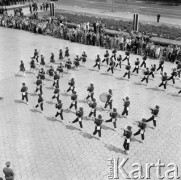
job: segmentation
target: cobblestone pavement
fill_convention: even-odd
[[[126,171],[132,170],[132,163],[139,163],[144,167],[144,163],[156,163],[159,158],[164,164],[175,163],[180,167],[181,163],[180,128],[180,110],[181,106],[180,103],[181,97],[172,94],[181,88],[180,80],[177,80],[175,88],[169,81],[167,92],[153,88],[160,83],[160,77],[157,73],[155,81],[150,80],[149,86],[141,85],[137,82],[141,79],[142,73],[139,76],[131,75],[131,81],[123,80],[119,77],[123,76],[124,68],[120,71],[116,70],[114,77],[105,73],[106,67],[102,66],[100,72],[92,70],[95,56],[99,53],[102,57],[106,49],[102,48],[82,45],[46,36],[38,35],[18,30],[14,30],[5,28],[0,28],[0,52],[1,56],[0,61],[0,96],[5,97],[0,102],[0,119],[1,123],[0,128],[0,167],[3,168],[4,164],[7,160],[11,161],[16,176],[15,180],[101,180],[108,179],[108,159],[128,157],[129,159],[124,167]],[[18,75],[20,60],[24,60],[26,69],[29,69],[30,56],[32,56],[35,48],[40,49],[40,54],[44,54],[46,62],[49,62],[50,53],[54,52],[56,60],[58,57],[58,51],[61,47],[64,51],[67,46],[69,47],[72,60],[76,54],[80,54],[85,50],[88,55],[88,61],[86,67],[82,67],[77,71],[72,71],[70,75],[66,73],[60,81],[61,98],[63,102],[63,108],[66,109],[70,103],[70,96],[63,93],[68,87],[67,83],[70,78],[75,78],[79,101],[78,106],[84,107],[85,115],[89,114],[90,109],[83,99],[87,94],[86,88],[92,81],[95,86],[95,95],[99,106],[98,110],[102,115],[104,119],[109,118],[109,113],[101,110],[102,103],[99,99],[99,94],[106,91],[110,88],[113,89],[113,106],[117,108],[120,114],[123,109],[123,103],[122,99],[129,95],[131,103],[130,114],[128,119],[118,118],[118,129],[116,133],[113,129],[112,124],[104,124],[102,132],[102,142],[91,136],[94,129],[93,121],[84,119],[83,122],[85,132],[80,132],[78,124],[69,125],[68,121],[74,120],[75,116],[74,112],[64,112],[64,119],[63,123],[60,119],[53,120],[52,117],[56,112],[54,105],[49,102],[54,90],[50,89],[52,81],[46,81],[43,89],[45,101],[44,106],[44,115],[32,109],[37,102],[37,97],[33,93],[35,86],[34,82],[36,76],[27,71],[26,78]],[[149,107],[153,107],[157,104],[161,107],[156,130],[151,129],[153,123],[149,123],[149,127],[146,130],[146,136],[144,144],[140,142],[140,136],[136,136],[131,143],[130,154],[127,156],[124,155],[122,146],[124,139],[122,136],[124,128],[128,125],[133,126],[133,133],[138,129],[135,122],[144,117],[149,119],[150,115]],[[23,81],[29,86],[29,105],[20,102],[21,95],[20,90]],[[165,68],[170,74],[170,69],[175,66],[170,63],[166,63]],[[154,167],[151,171],[151,180],[157,179]],[[148,60],[148,64],[156,63],[158,66],[158,60]],[[131,60],[132,66],[137,56],[131,55]],[[124,52],[120,51],[118,52],[124,56]],[[4,176],[1,170],[0,176]],[[167,171],[165,167],[162,172]],[[123,179],[121,175],[119,179]]]

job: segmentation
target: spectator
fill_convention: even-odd
[[[3,168],[3,171],[5,175],[5,179],[8,180],[14,180],[14,172],[13,171],[10,167],[10,163],[8,160],[5,165],[7,166]]]

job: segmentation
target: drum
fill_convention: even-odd
[[[108,97],[108,93],[105,92],[101,94],[100,95],[99,97],[102,102],[106,102]]]

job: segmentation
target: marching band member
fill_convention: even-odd
[[[74,78],[71,78],[71,79],[68,84],[69,85],[69,89],[68,87],[67,91],[68,93],[71,89],[72,92],[72,94],[75,89],[75,82]]]
[[[128,82],[130,80],[130,76],[131,66],[129,62],[128,65],[125,66],[126,71],[123,77],[123,78],[127,76],[125,75],[128,75]]]
[[[43,68],[42,67],[39,71],[38,75],[42,81],[43,85],[45,81],[45,72]]]
[[[32,59],[36,59],[36,60],[38,64],[38,60],[39,56],[38,54],[39,54],[36,48],[34,51],[34,57],[33,55]]]
[[[111,69],[112,74],[114,74],[114,70],[115,64],[113,60],[111,60],[109,64],[109,66],[106,72],[109,72]]]
[[[59,82],[60,76],[58,75],[56,71],[54,73],[54,79],[52,87],[58,87],[59,89]]]
[[[126,118],[128,118],[128,115],[130,103],[129,97],[126,97],[126,99],[123,99],[124,103],[124,109],[122,113],[122,116]],[[123,115],[127,114],[126,115],[126,116]]]
[[[65,64],[66,69],[67,67],[67,71],[68,73],[71,68],[72,64],[72,63],[70,59],[68,57],[68,59]]]
[[[37,76],[36,86],[37,85],[35,92],[36,94],[39,90],[39,93],[37,93],[42,95],[43,94],[42,87],[42,79],[41,81],[40,76]]]
[[[125,154],[129,154],[130,145],[132,133],[131,129],[133,128],[131,126],[127,126],[127,130],[124,130],[123,136],[125,136],[125,140],[124,141],[123,146],[125,150]]]
[[[144,68],[146,68],[146,64],[147,56],[146,54],[143,58],[143,59],[142,63],[140,67],[142,67],[144,64]]]
[[[54,96],[53,94],[52,100],[56,98],[58,103],[59,101],[59,95],[60,89],[59,91],[59,86],[56,85],[55,87],[56,87],[54,91]]]
[[[28,106],[28,87],[24,84],[26,83],[22,83],[22,89],[21,87],[22,96],[22,100],[23,102],[25,98],[26,99],[26,103]]]
[[[139,68],[140,62],[138,57],[135,62],[135,67],[133,71],[132,71],[134,74],[135,70],[138,75],[139,73]]]
[[[53,65],[52,67],[51,65],[49,70],[47,70],[48,76],[49,74],[50,80],[54,75],[54,70]]]
[[[80,59],[78,55],[76,55],[76,57],[74,59],[74,66],[75,64],[74,68],[78,69],[80,64],[80,62],[79,64]]]
[[[98,118],[95,118],[94,122],[95,126],[95,131],[94,129],[93,135],[96,135],[98,132],[99,138],[100,141],[101,139],[101,130],[103,119],[102,121],[102,117],[99,113]]]
[[[117,126],[116,127],[117,115],[118,117],[117,109],[115,108],[113,108],[113,110],[110,114],[111,119],[110,117],[110,119],[105,121],[106,122],[113,122],[114,130],[116,130]]]
[[[89,108],[90,106],[91,110],[88,116],[89,117],[91,117],[93,114],[96,119],[96,111],[97,103],[95,98],[93,98],[91,103],[89,103]]]
[[[173,84],[175,84],[175,79],[177,75],[177,71],[176,68],[173,68],[171,75],[167,80],[167,81],[172,80]]]
[[[127,51],[126,53],[125,51],[125,55],[126,55],[124,59],[123,58],[122,62],[126,60],[127,60],[127,61],[129,65],[130,54],[131,53]]]
[[[151,64],[150,73],[149,75],[152,75],[153,79],[155,76],[154,76],[156,69],[156,64],[153,64],[152,66]]]
[[[87,90],[89,93],[87,97],[86,96],[86,100],[87,100],[91,97],[92,102],[93,100],[94,96],[93,98],[94,94],[94,86],[92,82],[89,87],[88,86]]]
[[[69,53],[69,49],[70,48],[66,47],[65,54],[65,56],[63,56],[69,58],[70,54]]]
[[[61,60],[62,62],[63,58],[63,52],[61,48],[59,51],[59,60]]]
[[[23,76],[25,76],[25,70],[26,72],[25,68],[24,63],[21,59],[21,62],[19,68],[20,68],[19,73],[22,72],[23,72]]]
[[[73,91],[71,97],[72,103],[71,101],[70,107],[66,110],[70,110],[74,105],[76,111],[77,109],[77,99],[78,97],[76,91]]]
[[[63,105],[61,101],[62,100],[58,100],[57,105],[56,103],[55,107],[57,110],[57,114],[56,112],[55,118],[59,116],[60,116],[62,121],[64,119],[63,116],[63,111],[62,107]]]
[[[38,99],[38,104],[34,107],[37,108],[40,106],[41,112],[42,114],[43,112],[43,102],[44,100],[42,95],[41,94],[37,95],[39,96]]]
[[[156,86],[156,88],[161,87],[163,84],[164,88],[164,92],[166,90],[167,82],[168,77],[167,79],[167,73],[165,71],[163,75],[161,72],[162,78],[161,79],[162,81],[159,86]]]
[[[99,55],[97,55],[95,62],[96,62],[94,66],[92,67],[94,67],[98,66],[98,70],[100,70],[100,64],[101,60]]]
[[[164,59],[162,59],[164,58],[160,59],[159,66],[157,69],[157,71],[161,69],[161,73],[163,73],[164,63]]]
[[[112,110],[112,105],[113,101],[112,96],[112,91],[113,90],[109,89],[106,103],[105,104],[104,109],[106,109],[108,105],[110,106],[110,110]]]
[[[44,56],[42,55],[41,54],[40,65],[43,66],[44,71],[45,69],[45,65],[46,65]]]
[[[117,62],[116,62],[115,66],[116,68],[119,64],[120,70],[122,66],[122,64],[121,66],[122,62],[122,55],[119,55],[117,58]]]
[[[61,62],[57,68],[58,73],[59,71],[59,76],[61,73],[63,78],[63,67],[64,67],[62,63]]]
[[[147,69],[143,72],[144,74],[144,76],[142,80],[141,81],[142,83],[145,79],[147,84],[148,84],[149,75],[150,73],[149,68],[145,68]]]
[[[107,66],[109,62],[109,53],[107,49],[105,55],[104,53],[104,58],[102,62],[103,63],[106,61]]]
[[[84,65],[85,67],[87,59],[87,53],[86,55],[85,50],[82,54],[81,58],[83,66]]]

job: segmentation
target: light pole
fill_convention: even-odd
[[[114,0],[112,0],[112,12],[114,12]]]

